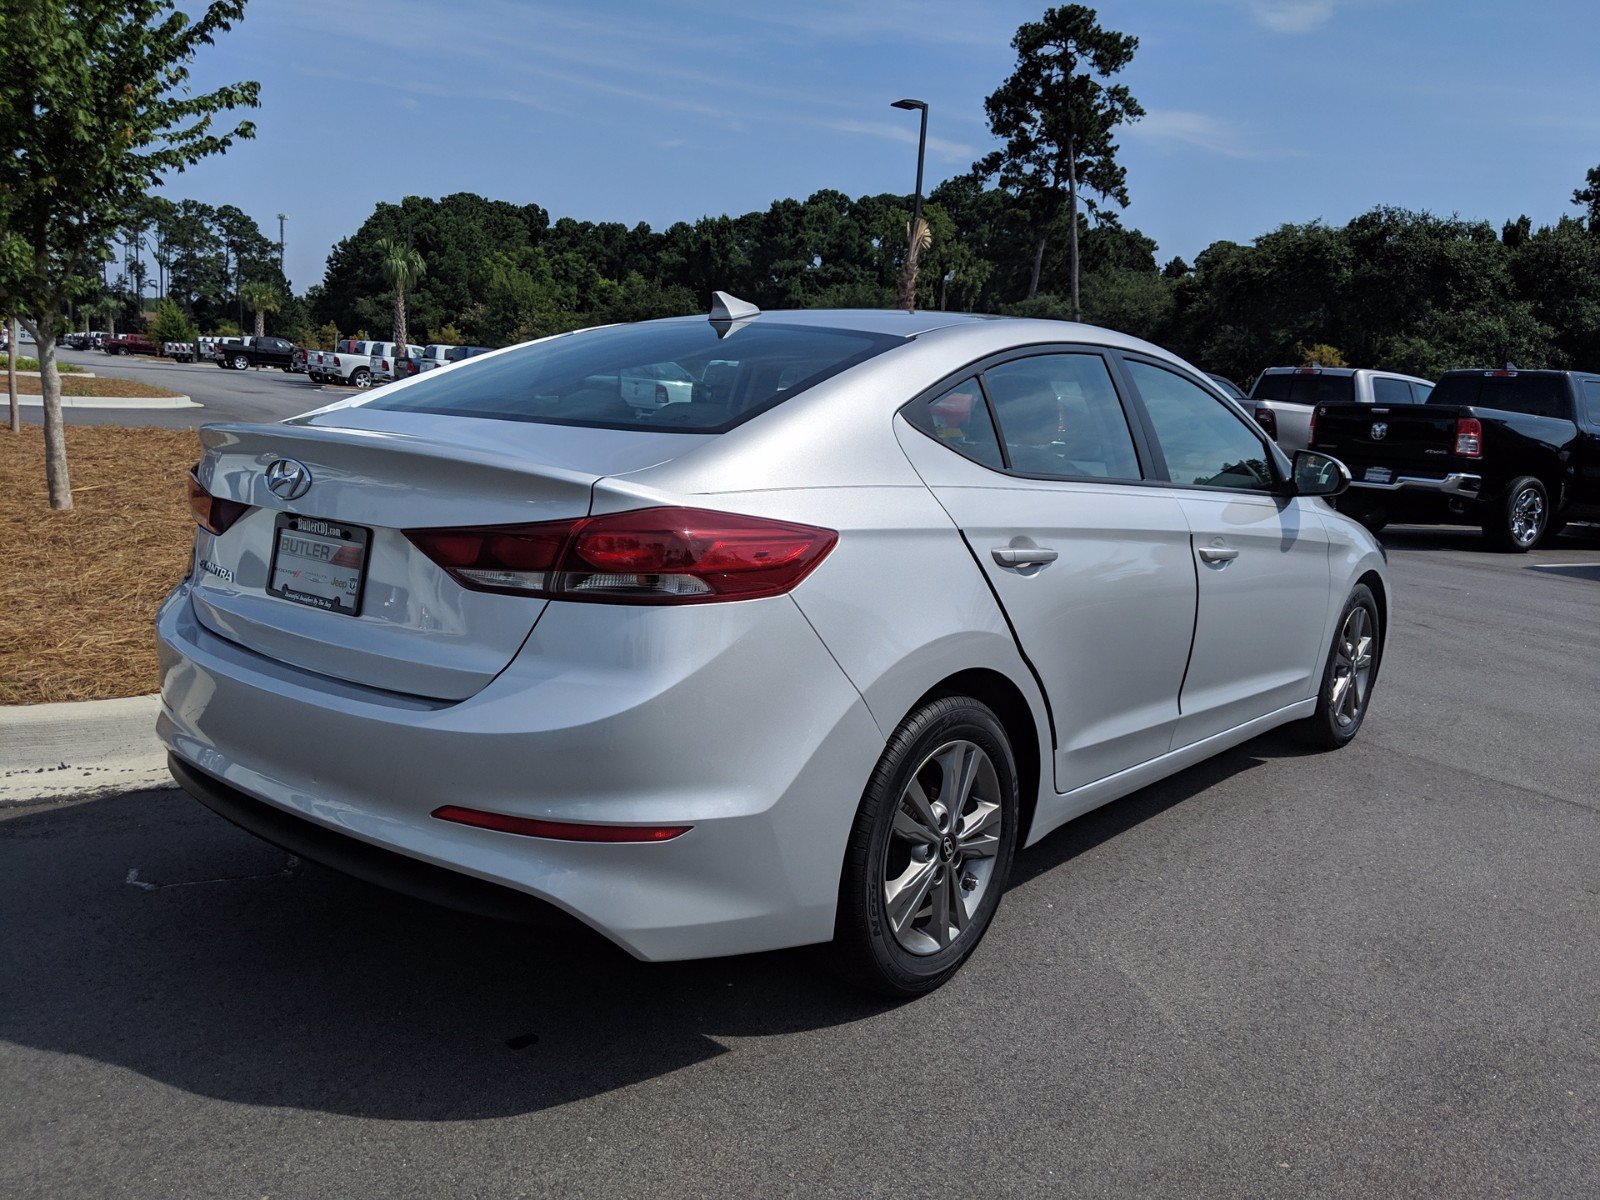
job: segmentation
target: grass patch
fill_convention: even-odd
[[[182,394],[171,390],[132,380],[119,378],[101,378],[77,379],[65,377],[61,379],[63,397],[117,397],[162,398],[178,396]],[[18,394],[42,395],[40,378],[36,376],[18,376]]]
[[[19,356],[16,362],[16,371],[40,371],[39,363],[36,359]],[[84,371],[83,367],[58,361],[58,370],[61,374],[80,373]],[[0,353],[0,368],[4,365],[5,355]]]
[[[159,688],[152,622],[159,602],[188,568],[194,532],[184,483],[187,472],[200,457],[195,432],[108,426],[69,426],[65,429],[75,508],[64,513],[49,509],[44,474],[42,428],[28,425],[17,435],[0,429],[0,605],[0,705],[84,700],[149,694]]]

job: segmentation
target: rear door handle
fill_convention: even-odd
[[[1020,548],[1007,546],[993,548],[990,552],[997,563],[1004,566],[1042,565],[1056,561],[1059,556],[1056,550],[1045,547],[1036,547]]]
[[[1224,563],[1236,559],[1239,555],[1239,549],[1223,546],[1198,547],[1198,553],[1201,559],[1208,563]]]

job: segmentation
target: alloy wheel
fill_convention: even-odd
[[[1001,841],[1003,815],[999,776],[989,755],[972,741],[954,740],[935,749],[913,773],[895,807],[882,875],[883,899],[890,929],[899,945],[911,954],[928,955],[948,949],[963,936],[988,891]]]
[[[1545,517],[1545,500],[1539,489],[1530,486],[1522,489],[1514,498],[1510,507],[1510,517],[1511,535],[1519,546],[1532,546],[1543,531]]]
[[[1358,603],[1347,614],[1336,645],[1329,707],[1339,729],[1348,729],[1360,720],[1369,694],[1374,660],[1374,629],[1368,610]]]

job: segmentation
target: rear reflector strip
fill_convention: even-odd
[[[447,805],[434,810],[431,815],[438,819],[501,832],[555,840],[601,843],[651,843],[671,840],[687,832],[691,826],[634,826],[587,824],[520,817],[451,805]]]

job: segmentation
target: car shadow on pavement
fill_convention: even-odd
[[[473,1120],[537,1111],[647,1081],[724,1054],[725,1040],[766,1037],[871,1019],[898,1006],[854,991],[831,974],[819,948],[686,963],[642,964],[588,931],[557,934],[456,914],[292,860],[170,790],[43,808],[0,821],[0,899],[7,915],[0,938],[6,969],[0,979],[0,1037],[15,1045],[102,1061],[195,1094],[247,1104],[401,1120]],[[1078,819],[1019,856],[1012,886],[1017,887],[1242,770],[1298,749],[1269,735]]]
[[[1386,548],[1413,551],[1454,551],[1479,552],[1499,558],[1507,557],[1491,547],[1480,530],[1474,527],[1444,525],[1440,526],[1388,526],[1377,536]],[[1572,525],[1556,537],[1541,544],[1538,550],[1584,550],[1600,548],[1600,525]]]

